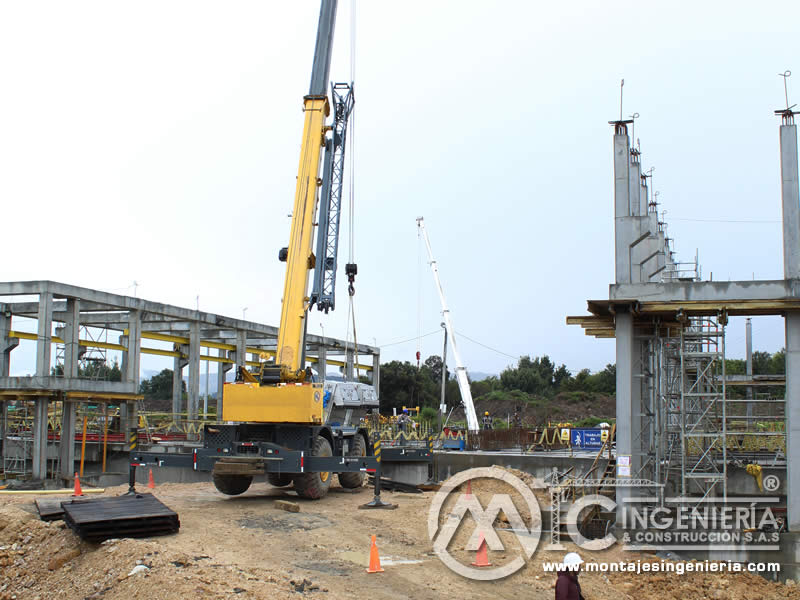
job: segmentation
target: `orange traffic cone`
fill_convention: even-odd
[[[75,472],[74,479],[74,491],[73,496],[82,496],[84,495],[81,488],[79,477],[77,472]]]
[[[466,492],[465,494],[467,499],[470,499],[472,491],[471,490],[471,480],[468,480],[467,483],[466,488]]]
[[[492,566],[488,559],[487,545],[483,535],[481,533],[479,547],[476,554],[476,558],[472,565],[478,567],[485,567]]]
[[[368,573],[376,573],[385,571],[380,564],[380,559],[378,549],[376,543],[376,536],[372,534],[371,539],[371,543],[369,561],[369,568],[365,571]]]
[[[155,483],[154,482],[152,468],[149,470],[149,474],[147,488],[152,489],[156,488],[155,487]]]

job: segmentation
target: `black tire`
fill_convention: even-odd
[[[306,473],[294,476],[293,480],[295,489],[299,497],[310,499],[320,499],[326,495],[330,487],[332,479],[332,474],[328,472],[321,473]],[[312,454],[314,456],[332,456],[332,451],[331,446],[327,439],[318,435],[315,439]]]
[[[215,474],[211,477],[217,490],[224,494],[231,496],[239,495],[248,490],[253,480],[253,476],[239,475],[219,475]]]
[[[275,487],[286,487],[292,483],[292,475],[283,473],[267,473],[267,480],[269,484]]]
[[[338,479],[341,487],[350,489],[362,487],[366,474],[363,472],[350,472],[346,473],[338,473]],[[366,443],[362,435],[356,434],[353,439],[348,451],[347,455],[351,456],[366,457]]]

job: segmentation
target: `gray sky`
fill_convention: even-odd
[[[418,335],[418,289],[422,289],[422,332],[439,330],[439,306],[429,269],[420,270],[415,218],[424,215],[457,331],[510,355],[548,353],[574,370],[614,362],[613,340],[598,341],[563,323],[566,315],[585,313],[585,299],[606,298],[613,275],[612,133],[607,121],[619,117],[619,79],[625,77],[625,115],[640,112],[634,135],[641,139],[644,167],[656,166],[655,181],[680,260],[691,259],[698,247],[704,275],[720,279],[773,279],[782,275],[777,117],[771,111],[783,106],[782,70],[796,68],[789,99],[800,103],[797,2],[547,3],[546,2],[359,2],[357,7],[355,146],[356,314],[360,341],[384,345]],[[302,97],[308,88],[319,4],[308,2],[5,2],[0,5],[0,191],[4,208],[2,280],[50,279],[132,295],[134,279],[141,297],[189,307],[230,315],[274,324],[278,323],[284,268],[276,254],[287,242],[302,123]],[[340,1],[332,80],[349,80],[350,1]],[[462,339],[459,346],[469,369],[495,373],[514,360]],[[341,285],[336,315],[312,315],[309,332],[346,336],[346,292]],[[755,324],[756,348],[774,351],[783,345],[782,320],[761,318]],[[383,359],[413,360],[417,341],[384,347]],[[729,354],[743,354],[744,324],[731,322]],[[422,356],[440,352],[441,334],[423,339]],[[348,256],[345,230],[340,267]]]

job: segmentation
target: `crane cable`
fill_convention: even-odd
[[[354,207],[355,173],[354,167],[355,111],[349,117],[349,133],[347,139],[349,158],[349,180],[348,247],[348,262],[354,265]],[[350,334],[350,323],[352,318],[352,328],[354,348],[354,359],[355,377],[356,381],[360,376],[358,353],[357,333],[355,317],[354,296],[355,290],[351,282],[348,291],[348,301],[347,331],[345,348],[346,356],[349,344]],[[356,5],[355,0],[351,0],[350,21],[350,73],[351,89],[354,89],[355,73],[356,27]]]

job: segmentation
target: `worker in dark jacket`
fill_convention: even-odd
[[[563,563],[563,570],[559,570],[555,590],[555,600],[584,600],[578,579],[581,564],[584,562],[578,554],[574,552],[570,552],[564,558]]]

